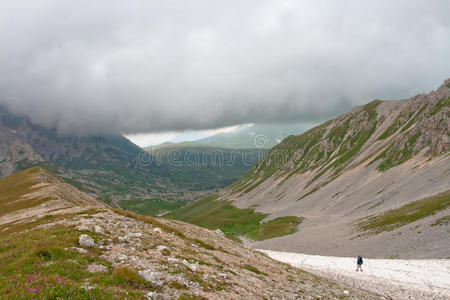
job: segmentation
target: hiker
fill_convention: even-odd
[[[360,270],[363,271],[362,268],[363,261],[362,257],[358,255],[357,260],[357,266],[356,271]]]

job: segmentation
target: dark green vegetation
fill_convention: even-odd
[[[267,274],[263,272],[262,272],[256,268],[252,266],[248,265],[244,265],[243,268],[248,270],[256,274],[266,275],[267,277]]]
[[[144,298],[145,293],[152,289],[147,282],[137,275],[135,271],[124,268],[114,269],[110,263],[100,257],[102,251],[98,249],[92,249],[85,255],[65,248],[76,246],[79,233],[74,227],[54,226],[44,229],[36,229],[36,226],[52,222],[69,217],[67,214],[58,216],[48,216],[38,221],[11,228],[1,225],[2,233],[0,237],[0,293],[3,299],[104,299]],[[94,263],[108,267],[108,272],[92,274],[86,270],[88,265]],[[87,283],[96,287],[88,291],[83,286]],[[96,240],[101,239],[102,235],[90,233]]]
[[[123,200],[118,203],[124,209],[140,214],[144,215],[153,216],[157,215],[160,213],[173,210],[181,207],[187,204],[187,201],[183,200],[169,200],[158,198],[152,198],[148,199],[141,199]]]
[[[301,222],[301,218],[291,216],[287,217],[282,217],[266,222],[261,222],[269,215],[257,212],[252,209],[240,209],[232,205],[232,201],[221,200],[217,200],[217,195],[214,195],[173,211],[166,216],[170,218],[173,218],[200,226],[212,229],[220,229],[228,236],[234,238],[243,235],[255,240],[262,240],[276,237],[291,234],[297,231],[297,227]]]
[[[247,236],[255,240],[263,240],[291,234],[296,232],[298,225],[300,225],[303,219],[298,217],[292,216],[288,216],[286,217],[280,217],[260,224],[259,228],[251,231],[247,233]]]
[[[267,151],[263,149],[231,149],[214,147],[191,143],[182,143],[178,144],[167,144],[153,148],[147,150],[155,160],[165,171],[170,181],[180,187],[191,190],[204,190],[222,188],[234,182],[244,175]]]
[[[424,218],[450,207],[450,190],[436,195],[418,200],[407,204],[399,208],[387,211],[381,214],[372,216],[358,221],[355,226],[355,230],[367,234],[378,234],[385,231],[390,231]]]

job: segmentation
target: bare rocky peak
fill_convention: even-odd
[[[4,177],[10,175],[16,171],[20,164],[25,163],[30,163],[32,164],[37,163],[45,161],[41,156],[41,155],[34,151],[32,147],[22,139],[15,134],[15,132],[8,128],[0,125],[0,177]]]

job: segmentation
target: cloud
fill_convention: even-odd
[[[12,110],[29,116],[32,120],[46,126],[53,126],[62,132],[93,133],[137,133],[208,129],[252,122],[317,122],[346,111],[354,105],[364,103],[376,98],[395,99],[434,89],[449,75],[450,31],[450,2],[445,0],[425,1],[318,1],[260,0],[220,1],[216,0],[118,1],[107,0],[89,1],[47,0],[11,1],[0,2],[0,103]]]

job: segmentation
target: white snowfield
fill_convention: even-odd
[[[287,252],[281,252],[265,250],[258,250],[265,253],[274,259],[291,265],[321,276],[327,278],[346,284],[352,287],[362,289],[376,294],[387,299],[450,299],[450,259],[407,260],[389,259],[364,259],[363,267],[363,272],[356,272],[356,258],[309,255]]]

